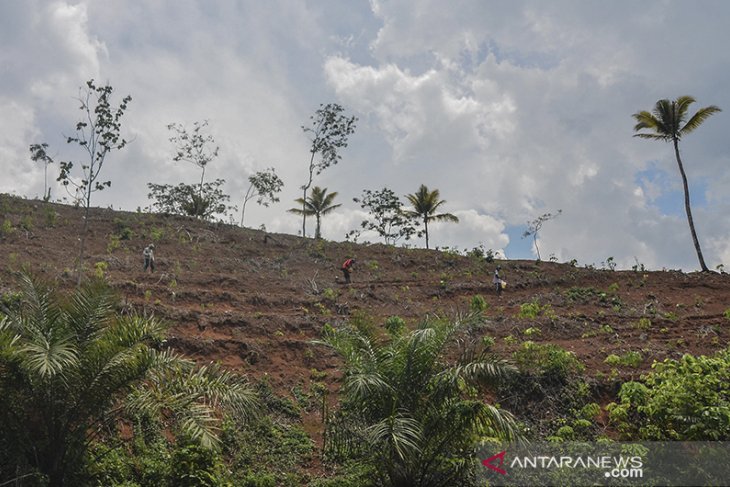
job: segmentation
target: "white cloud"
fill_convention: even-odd
[[[305,178],[308,142],[300,128],[320,103],[339,102],[361,119],[341,162],[316,178],[316,184],[339,192],[343,207],[323,220],[324,236],[340,240],[363,217],[351,198],[362,190],[389,187],[401,195],[414,192],[421,183],[438,190],[462,223],[434,226],[433,243],[440,246],[505,248],[512,258],[507,234],[516,235],[525,222],[547,211],[563,210],[562,216],[546,225],[540,236],[540,253],[597,264],[609,256],[629,267],[635,258],[652,267],[697,267],[684,218],[659,207],[677,174],[671,146],[633,138],[631,113],[652,107],[657,99],[692,93],[700,106],[715,104],[730,111],[730,51],[722,48],[730,39],[726,26],[730,5],[718,1],[692,5],[677,0],[513,2],[458,0],[445,9],[442,1],[372,1],[368,4],[343,4],[335,0],[253,1],[193,0],[142,2],[33,0],[0,3],[0,103],[4,117],[0,123],[0,169],[7,175],[0,189],[33,196],[41,194],[42,171],[28,160],[28,144],[45,141],[61,156],[74,156],[62,138],[77,122],[77,88],[90,77],[113,84],[119,96],[133,95],[122,129],[133,141],[123,153],[111,155],[105,177],[113,181],[112,189],[98,194],[97,204],[131,209],[148,204],[146,183],[192,181],[198,177],[195,168],[171,162],[166,123],[209,119],[222,156],[209,167],[209,178],[224,177],[234,203],[240,204],[250,172],[273,165],[286,184],[279,204],[267,208],[248,206],[246,220],[253,227],[265,222],[270,230],[297,233],[300,225],[297,216],[286,214]],[[708,262],[727,261],[730,224],[727,217],[730,149],[723,112],[713,117],[681,144],[690,179],[706,189],[707,207],[698,208],[696,218]],[[702,25],[689,36],[666,36],[666,32],[683,32],[687,25]],[[655,168],[666,172],[666,181],[641,172]]]

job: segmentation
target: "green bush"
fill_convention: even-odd
[[[134,233],[125,221],[120,218],[115,218],[113,221],[114,228],[116,236],[121,240],[129,240],[134,237]]]
[[[641,317],[636,324],[636,328],[643,330],[649,329],[651,327],[652,323],[650,319],[646,317]]]
[[[579,413],[580,418],[588,420],[592,420],[600,416],[601,412],[601,408],[599,404],[594,402],[586,404],[582,407]]]
[[[589,302],[592,298],[598,295],[598,293],[595,289],[591,288],[572,287],[565,292],[565,296],[568,301],[573,302],[585,303]]]
[[[401,335],[406,328],[406,323],[401,317],[397,316],[392,316],[387,318],[385,322],[385,329],[389,332],[391,336],[397,336]]]
[[[479,313],[483,312],[487,310],[489,306],[484,297],[480,295],[476,295],[471,298],[470,307],[471,311]]]
[[[364,335],[370,337],[374,337],[376,334],[376,328],[374,319],[364,310],[354,310],[350,317],[349,324],[354,328]]]
[[[331,288],[327,288],[323,290],[322,294],[323,298],[329,301],[335,301],[337,296],[336,292]]]
[[[520,305],[519,318],[526,318],[533,319],[538,317],[541,311],[541,306],[535,301],[533,301],[528,303],[524,303]]]
[[[5,237],[12,235],[16,230],[12,223],[10,219],[5,219],[1,227],[0,228],[0,232],[4,238]]]
[[[637,351],[628,351],[621,355],[612,354],[608,355],[604,362],[609,365],[616,366],[623,366],[627,367],[638,368],[643,360],[642,354]]]
[[[619,402],[608,405],[609,417],[619,428],[626,438],[635,440],[720,441],[730,440],[730,348],[709,357],[686,354],[679,360],[668,359],[653,364],[652,372],[643,377],[645,383],[629,382],[623,384],[618,395]]]
[[[531,372],[548,375],[553,375],[560,378],[565,378],[571,375],[578,374],[584,370],[584,366],[577,358],[573,352],[569,352],[558,346],[553,344],[540,344],[530,341],[526,341],[513,354],[513,358],[520,369]]]

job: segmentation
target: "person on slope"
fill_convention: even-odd
[[[155,247],[153,243],[150,243],[143,251],[143,255],[144,261],[143,272],[146,272],[149,267],[152,274],[155,268],[155,264],[154,249]]]
[[[346,285],[351,283],[351,275],[352,269],[356,261],[354,258],[349,258],[344,261],[341,267],[345,280]]]

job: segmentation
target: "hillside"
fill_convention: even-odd
[[[387,317],[399,315],[411,327],[428,316],[448,316],[467,311],[474,296],[482,295],[488,304],[486,334],[495,338],[494,352],[509,361],[522,342],[553,343],[575,353],[584,366],[598,402],[612,401],[620,381],[638,377],[656,360],[678,357],[685,353],[709,354],[728,346],[730,322],[725,314],[730,305],[730,275],[658,271],[597,269],[558,263],[509,260],[489,263],[483,258],[436,251],[320,241],[208,223],[181,217],[93,209],[86,263],[88,275],[103,274],[119,294],[125,305],[163,318],[170,324],[168,344],[200,361],[217,361],[256,380],[265,378],[277,394],[293,400],[297,391],[311,391],[317,381],[336,392],[338,359],[331,352],[310,345],[327,323],[337,327],[353,320],[378,331]],[[0,247],[0,294],[7,300],[15,290],[16,273],[25,268],[70,290],[76,282],[73,273],[82,214],[81,208],[20,199],[4,195],[0,197]],[[321,442],[321,419],[316,406],[302,413],[302,426],[317,442]],[[154,274],[143,274],[141,252],[150,241],[156,244],[157,269]],[[351,286],[343,285],[338,265],[349,255],[358,259]],[[490,282],[495,265],[499,264],[509,285],[500,298],[495,295]],[[639,361],[630,366],[605,363],[610,354],[621,356],[630,351],[640,352]]]

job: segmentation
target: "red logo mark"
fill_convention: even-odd
[[[503,451],[487,459],[483,460],[482,464],[486,467],[502,475],[506,475],[507,473],[505,469],[499,468],[503,465],[506,452],[507,451]],[[492,461],[499,458],[499,466],[493,465]]]

